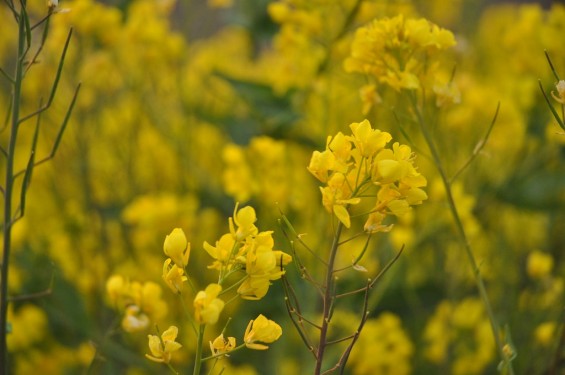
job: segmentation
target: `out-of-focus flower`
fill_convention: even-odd
[[[148,316],[143,312],[139,306],[135,305],[130,305],[126,307],[124,316],[122,319],[122,328],[127,332],[136,332],[145,330],[149,326],[150,320]]]
[[[200,324],[215,324],[218,320],[225,303],[221,299],[217,298],[218,294],[221,292],[222,288],[219,284],[209,284],[204,291],[199,291],[194,300],[194,316],[196,321]]]
[[[170,326],[160,337],[153,335],[148,335],[148,343],[151,354],[146,354],[146,358],[147,358],[155,362],[164,363],[169,363],[171,359],[171,354],[179,349],[183,346],[181,344],[175,341],[178,334],[178,328],[175,326]]]
[[[536,250],[530,253],[527,259],[527,273],[530,278],[535,279],[541,279],[549,275],[553,268],[554,261],[551,255],[540,251]]]

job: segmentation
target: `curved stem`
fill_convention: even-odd
[[[410,96],[412,106],[416,115],[419,126],[432,156],[435,165],[440,175],[444,187],[449,208],[452,216],[455,223],[457,232],[472,270],[479,294],[488,316],[496,347],[500,358],[510,375],[514,374],[511,363],[504,353],[503,346],[500,335],[501,331],[499,325],[496,321],[483,279],[480,274],[480,270],[474,255],[455,202],[450,182],[436,146],[430,133],[427,128],[425,119],[421,112],[414,94]]]

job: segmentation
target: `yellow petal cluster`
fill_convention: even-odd
[[[148,282],[142,283],[135,281],[131,282],[120,275],[113,275],[106,281],[106,291],[108,298],[113,306],[119,311],[123,313],[122,324],[122,328],[128,332],[134,332],[144,330],[149,326],[150,322],[155,322],[164,316],[167,312],[168,308],[166,302],[161,298],[162,290],[160,286],[153,282]]]
[[[386,146],[392,139],[391,134],[373,128],[368,120],[350,124],[351,136],[345,136],[340,132],[328,139],[326,149],[322,152],[314,151],[308,169],[319,180],[327,184],[320,188],[322,195],[322,202],[327,211],[334,214],[340,222],[347,227],[351,226],[349,206],[359,204],[362,190],[364,196],[371,195],[366,192],[372,187],[376,189],[374,207],[370,212],[364,230],[368,232],[389,231],[391,226],[384,225],[383,221],[387,215],[401,216],[409,211],[412,205],[419,204],[428,197],[423,188],[427,183],[425,177],[418,172],[413,164],[414,156],[409,146],[394,143],[390,149]]]
[[[270,320],[261,314],[256,319],[250,321],[245,332],[244,341],[247,348],[258,350],[265,350],[269,348],[266,344],[276,341],[282,334],[282,329],[278,324],[271,320]]]
[[[165,282],[170,289],[175,293],[179,293],[182,291],[183,283],[188,279],[184,274],[184,270],[176,264],[171,264],[171,259],[169,258],[164,262],[163,269],[163,273],[162,277]]]
[[[225,304],[223,300],[217,298],[222,289],[221,285],[213,283],[208,285],[204,291],[199,291],[194,300],[194,319],[200,324],[214,324],[218,321],[220,313],[223,309]]]
[[[440,27],[425,19],[407,19],[401,14],[392,18],[375,19],[367,25],[356,30],[355,36],[352,43],[350,56],[345,60],[344,67],[347,72],[361,73],[368,76],[377,84],[383,84],[398,90],[417,90],[429,85],[429,89],[433,89],[433,83],[428,82],[437,69],[434,59],[438,52],[446,49],[455,45],[454,35],[449,31]],[[371,103],[366,99],[364,112],[368,112]]]
[[[155,362],[164,363],[169,363],[171,359],[171,354],[179,349],[183,346],[181,344],[175,341],[178,334],[178,328],[175,326],[170,326],[160,337],[153,335],[148,335],[148,343],[151,354],[146,354],[147,358]]]
[[[245,270],[247,277],[237,290],[243,299],[256,300],[263,298],[267,293],[272,280],[280,279],[285,272],[283,266],[289,263],[293,259],[290,255],[278,250],[273,250],[274,242],[271,231],[259,233],[257,236],[249,237],[246,242],[242,247],[242,256],[238,259],[245,262]]]
[[[236,337],[229,337],[225,338],[223,334],[221,334],[213,340],[210,344],[210,348],[213,356],[217,356],[224,355],[232,350],[236,347]]]

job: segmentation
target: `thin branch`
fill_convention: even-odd
[[[345,364],[346,364],[353,347],[357,341],[362,330],[368,318],[369,314],[368,307],[369,291],[372,285],[371,280],[368,280],[368,283],[366,287],[366,293],[365,293],[363,306],[361,319],[358,327],[351,342],[347,348],[344,352],[338,363],[338,367],[341,368],[340,374],[343,374],[345,368]]]
[[[369,244],[371,236],[371,232],[367,237],[367,241],[366,241],[364,246],[362,250],[355,260],[353,261],[351,265],[344,267],[340,269],[334,270],[334,274],[335,273],[354,267],[357,265],[364,255],[365,254]]]
[[[35,116],[47,110],[51,105],[55,96],[58,86],[59,81],[62,73],[64,62],[70,41],[72,35],[73,29],[71,28],[68,34],[59,63],[49,98],[45,106],[21,118],[18,123],[22,123]]]
[[[541,80],[537,80],[541,91],[544,97],[549,108],[560,127],[564,130],[565,130],[565,124],[563,119],[561,119],[559,115],[551,103],[545,92],[542,85]]]
[[[298,234],[295,230],[286,216],[280,211],[282,219],[288,228],[289,228],[293,235],[298,241],[302,246],[304,246],[307,251],[319,261],[325,265],[327,266],[327,262],[323,259],[317,254],[302,240],[301,235]],[[284,229],[281,224],[279,219],[279,224],[283,230],[284,233]]]
[[[0,66],[0,74],[6,78],[11,84],[14,84],[15,82],[15,80],[5,71]]]
[[[11,10],[12,14],[13,15],[16,22],[17,23],[19,23],[19,14],[15,8],[12,0],[5,0],[5,2],[10,10]]]
[[[25,295],[12,296],[8,297],[8,301],[13,302],[25,301],[44,297],[50,295],[53,291],[54,280],[55,278],[54,273],[52,273],[49,285],[45,290],[33,293],[23,294]]]
[[[51,151],[48,156],[36,162],[33,167],[35,167],[44,163],[50,160],[55,156],[62,138],[64,132],[66,128],[78,96],[81,85],[80,82],[77,86],[70,105],[68,110],[62,123]],[[17,177],[25,171],[20,171],[14,176]]]
[[[295,320],[296,311],[300,312],[299,304],[293,289],[284,274],[281,278],[283,284],[283,288],[285,293],[285,304],[290,318],[296,330],[304,343],[316,360],[317,358],[316,351],[310,340],[302,323],[300,316],[298,321]],[[295,300],[297,308],[294,308],[290,300],[291,294]]]
[[[48,15],[43,19],[47,21],[43,30],[42,36],[40,44],[37,49],[36,52],[29,63],[28,64],[26,69],[24,73],[25,74],[28,72],[32,65],[34,65],[37,61],[37,59],[39,55],[43,49],[44,46],[46,41],[49,29],[49,24],[50,16],[53,12],[53,8],[49,8]],[[37,26],[37,24],[33,26]]]
[[[8,107],[9,108],[6,113],[6,117],[3,125],[1,129],[0,128],[0,133],[1,133],[6,129],[7,129],[10,123],[11,118],[12,114],[13,100],[13,93],[12,95],[11,93],[9,102]]]
[[[544,50],[544,53],[551,69],[557,81],[560,81],[560,78],[556,71],[547,51],[548,50]]]
[[[492,130],[496,122],[499,112],[500,106],[500,102],[498,102],[496,110],[493,118],[488,128],[486,133],[482,139],[478,142],[473,151],[471,155],[459,170],[450,178],[449,183],[452,184],[459,176],[474,160],[480,153],[488,141]]]

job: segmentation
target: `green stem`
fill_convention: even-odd
[[[316,358],[316,365],[314,375],[320,375],[322,369],[323,359],[327,343],[327,337],[330,320],[331,311],[333,306],[334,292],[333,283],[334,285],[334,267],[341,234],[343,227],[343,223],[339,222],[333,241],[329,257],[324,287],[323,308],[323,319],[320,332],[319,343]]]
[[[195,361],[193,373],[193,375],[200,375],[202,362],[203,343],[204,333],[206,325],[202,323],[199,327],[199,331],[196,348]]]
[[[472,250],[469,240],[467,236],[453,196],[451,185],[443,164],[439,156],[439,152],[427,127],[426,122],[418,106],[415,96],[411,96],[412,105],[415,111],[419,126],[430,151],[435,165],[440,175],[446,194],[448,204],[452,216],[455,223],[457,232],[462,243],[467,257],[473,273],[480,297],[483,303],[488,316],[491,328],[499,356],[504,363],[509,375],[514,375],[512,365],[504,353],[503,348],[503,344],[500,337],[500,329],[499,325],[496,321],[483,279],[480,274],[480,270]]]
[[[25,56],[25,43],[26,37],[24,16],[22,11],[19,18],[18,29],[18,58],[16,64],[16,68],[13,89],[12,116],[10,138],[6,158],[5,182],[4,191],[4,209],[3,232],[3,250],[0,281],[0,364],[0,375],[4,375],[8,374],[7,323],[8,281],[8,277],[11,243],[12,215],[12,200],[14,184],[13,171],[17,137],[18,133],[22,83],[24,67],[23,63]],[[24,2],[21,6],[25,6]]]

